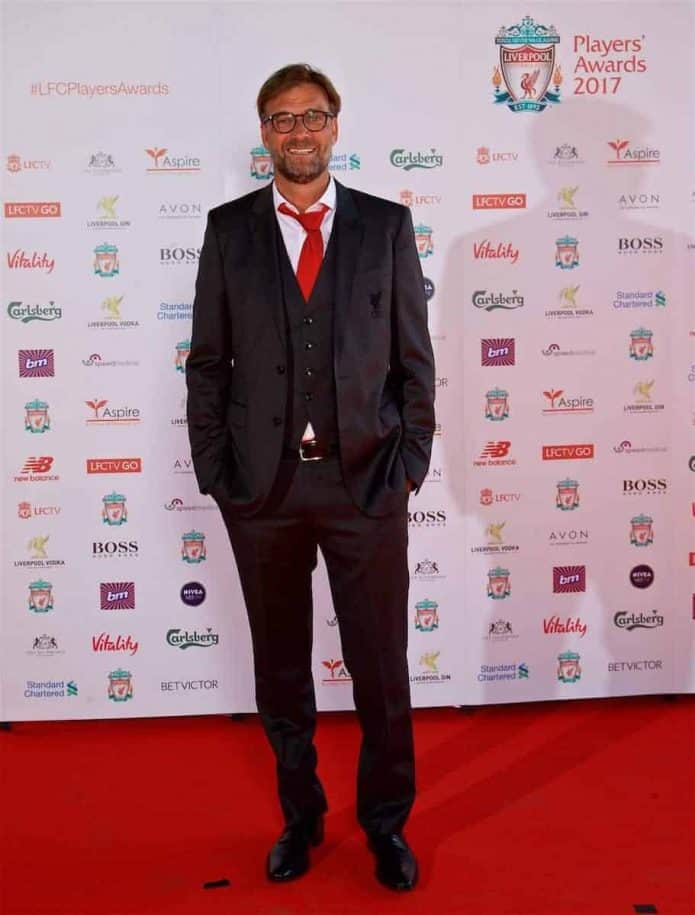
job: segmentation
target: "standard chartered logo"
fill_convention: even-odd
[[[47,305],[37,304],[27,304],[20,301],[13,301],[8,304],[7,312],[10,318],[14,320],[18,320],[24,323],[28,323],[32,321],[53,321],[62,318],[62,308],[55,306],[54,302],[50,301]]]
[[[402,149],[395,149],[391,151],[390,158],[390,163],[394,166],[407,171],[417,168],[431,169],[443,166],[443,155],[437,153],[436,148],[431,148],[429,152],[413,152]]]

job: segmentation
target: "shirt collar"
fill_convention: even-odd
[[[318,209],[321,204],[325,205],[330,210],[334,210],[336,205],[336,191],[335,182],[333,176],[331,175],[326,189],[320,199],[310,206],[306,212],[310,212]],[[294,211],[299,212],[293,204],[282,196],[278,190],[275,182],[273,182],[272,187],[274,206],[276,213],[281,203],[284,203]]]

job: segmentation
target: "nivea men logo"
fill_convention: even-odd
[[[481,339],[481,364],[484,366],[511,366],[515,364],[515,342],[514,338],[491,338],[491,339]]]
[[[560,593],[583,592],[586,590],[586,566],[562,566],[553,568],[553,593]]]
[[[180,595],[182,602],[188,606],[198,606],[203,603],[206,597],[206,589],[200,582],[188,582],[181,587]]]
[[[652,568],[645,564],[640,564],[632,568],[629,576],[631,584],[638,589],[645,589],[651,586],[654,580],[654,572]]]

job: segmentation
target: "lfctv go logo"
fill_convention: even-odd
[[[472,208],[475,210],[498,209],[525,209],[527,204],[527,198],[525,193],[504,193],[500,194],[472,194]]]

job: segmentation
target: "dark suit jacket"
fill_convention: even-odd
[[[434,370],[422,276],[408,208],[343,186],[336,182],[337,198],[332,240],[338,246],[334,306],[334,371],[341,460],[345,482],[355,504],[368,515],[377,516],[393,511],[405,490],[407,476],[419,488],[428,470],[434,424]],[[287,389],[289,382],[284,308],[277,253],[277,226],[270,186],[210,210],[199,266],[193,312],[192,342],[186,366],[188,393],[188,428],[195,471],[201,492],[223,497],[227,508],[245,515],[255,514],[266,502],[277,473],[283,447]]]

